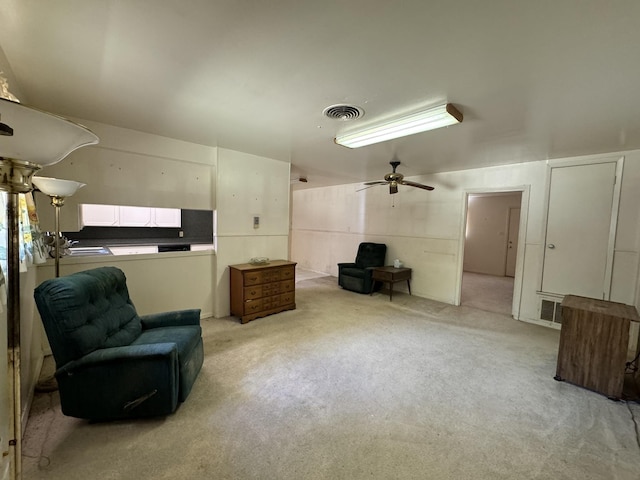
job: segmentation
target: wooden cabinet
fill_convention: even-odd
[[[557,364],[556,380],[563,380],[603,394],[614,400],[622,397],[631,322],[640,321],[635,307],[623,304],[571,295],[564,297],[562,304],[562,325]]]
[[[282,260],[275,260],[265,265],[239,264],[230,266],[231,314],[240,318],[243,324],[255,319],[283,311],[295,309],[295,267],[296,263]]]

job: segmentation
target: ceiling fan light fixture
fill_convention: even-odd
[[[385,141],[452,125],[462,122],[464,116],[454,105],[448,103],[406,115],[371,126],[337,135],[334,143],[350,148],[357,148]]]

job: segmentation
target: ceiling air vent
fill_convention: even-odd
[[[323,115],[329,118],[343,121],[347,121],[356,119],[360,117],[364,114],[364,110],[359,107],[351,105],[337,104],[339,105],[333,105],[328,107],[323,110]]]

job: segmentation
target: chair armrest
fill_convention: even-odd
[[[191,309],[187,310],[183,310],[158,313],[154,314],[140,316],[143,330],[162,327],[172,326],[195,325],[200,325],[200,309]]]
[[[365,278],[369,279],[370,281],[372,278],[373,270],[380,267],[366,267],[363,269]]]
[[[337,263],[339,270],[343,268],[354,268],[356,267],[356,263],[352,262],[349,262],[345,263]]]

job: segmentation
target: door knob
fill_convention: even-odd
[[[549,249],[555,249],[555,245],[553,244],[549,244],[547,245]]]

